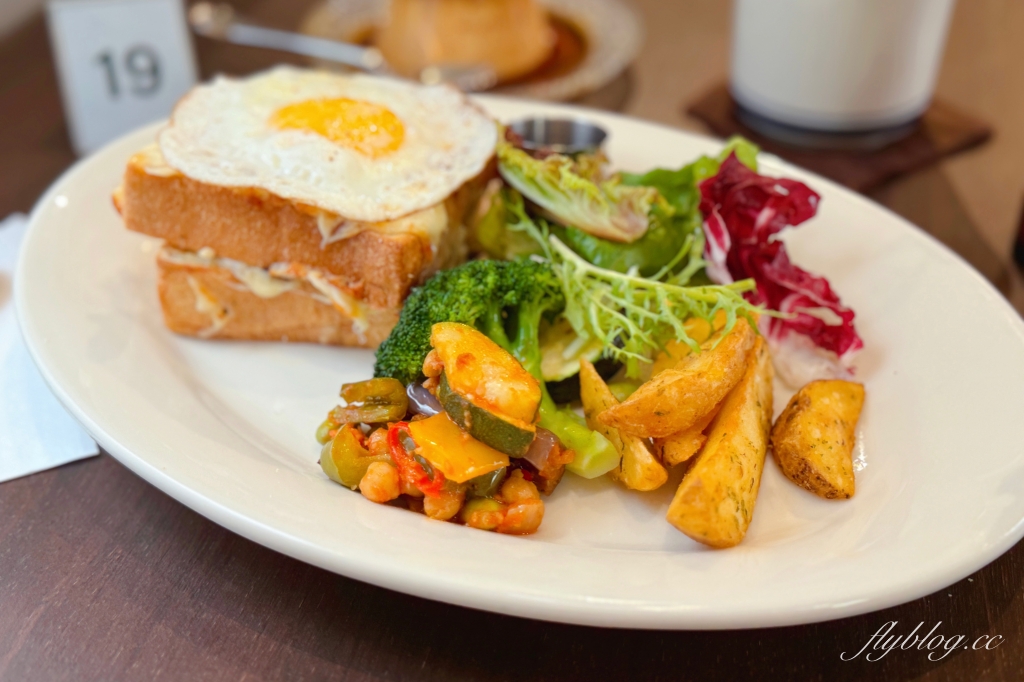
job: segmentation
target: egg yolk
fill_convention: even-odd
[[[342,146],[369,157],[374,158],[393,152],[401,146],[405,132],[402,122],[392,111],[380,105],[365,101],[345,98],[310,100],[289,105],[276,111],[271,119],[271,124],[281,129],[298,129],[316,133]]]

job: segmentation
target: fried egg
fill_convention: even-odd
[[[465,182],[481,172],[493,154],[498,132],[494,121],[454,89],[447,86],[421,86],[389,78],[360,75],[340,75],[279,66],[272,70],[243,79],[220,77],[191,91],[175,108],[169,125],[159,133],[158,144],[168,165],[194,180],[222,186],[260,188],[277,195],[352,220],[371,222],[392,220],[440,203]]]

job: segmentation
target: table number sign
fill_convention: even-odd
[[[196,82],[196,68],[181,0],[52,0],[48,5],[49,28],[72,142],[78,154],[86,154],[130,130],[168,115],[175,103]]]

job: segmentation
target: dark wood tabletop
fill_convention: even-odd
[[[1024,674],[1024,548],[1021,544],[965,580],[910,604],[854,618],[806,626],[725,632],[651,632],[566,626],[485,613],[415,598],[341,577],[279,554],[221,528],[141,480],[108,455],[0,484],[0,680],[619,680],[1023,680]],[[0,43],[0,216],[29,209],[40,192],[74,160],[67,137],[44,24],[39,17]],[[1016,275],[980,235],[940,167],[884,187],[872,195],[948,243],[1005,290]],[[888,621],[898,621],[891,634],[908,634],[921,622],[920,632],[965,636],[963,642],[941,660],[914,646],[868,662],[861,650]],[[243,73],[266,67],[284,56],[198,41],[197,48],[204,76],[216,71]],[[305,2],[264,1],[235,3],[266,20],[293,26]],[[627,100],[635,72],[613,85],[612,100]]]

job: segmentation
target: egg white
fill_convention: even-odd
[[[168,165],[192,179],[211,184],[235,187],[253,187],[354,220],[372,222],[391,220],[439,203],[469,179],[480,173],[492,156],[497,137],[496,123],[452,87],[440,86],[427,87],[388,78],[359,75],[340,75],[282,66],[244,79],[219,77],[194,89],[178,103],[168,126],[159,134],[158,143]],[[273,116],[282,107],[303,101],[329,98],[347,98],[371,102],[386,107],[401,120],[406,134],[399,149],[374,159],[308,130],[282,130],[270,124]]]

